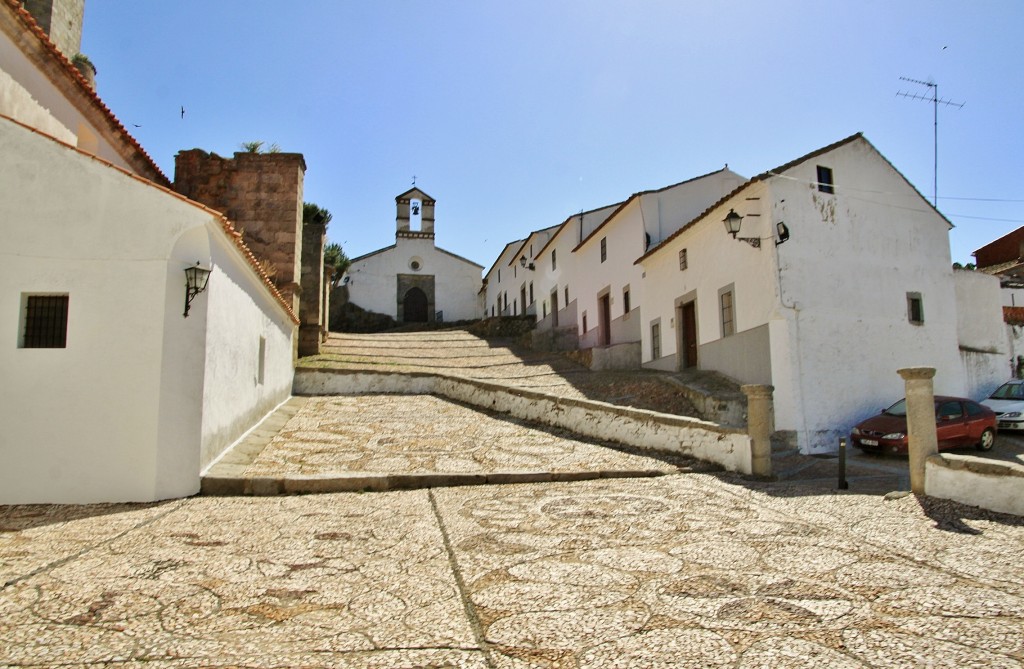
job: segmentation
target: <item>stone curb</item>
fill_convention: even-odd
[[[479,485],[491,485],[537,483],[619,478],[647,478],[675,474],[677,469],[568,471],[559,472],[537,471],[474,473],[374,474],[335,474],[319,476],[275,477],[251,477],[207,476],[202,478],[200,494],[207,496],[264,496],[348,492],[374,492]]]

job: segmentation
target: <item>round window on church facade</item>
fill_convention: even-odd
[[[411,259],[409,263],[409,267],[414,271],[419,271],[422,266],[422,262],[420,258],[416,257],[416,258]]]

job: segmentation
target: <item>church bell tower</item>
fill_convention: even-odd
[[[407,238],[434,239],[435,209],[435,200],[418,188],[415,187],[396,197],[396,238]]]

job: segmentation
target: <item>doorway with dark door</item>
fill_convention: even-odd
[[[696,322],[695,301],[690,301],[678,306],[678,320],[680,328],[680,352],[678,366],[680,370],[697,366],[697,341]]]
[[[598,302],[599,310],[599,337],[600,345],[605,346],[609,346],[611,342],[611,336],[610,327],[611,323],[610,314],[610,298],[609,294],[605,294],[600,297]]]
[[[421,289],[417,287],[412,287],[406,293],[403,300],[403,306],[404,322],[409,323],[428,322],[428,299],[426,293]]]

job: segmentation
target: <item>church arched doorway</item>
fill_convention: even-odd
[[[412,287],[406,293],[403,299],[403,307],[404,323],[428,322],[428,299],[426,293],[421,289],[417,287]]]

